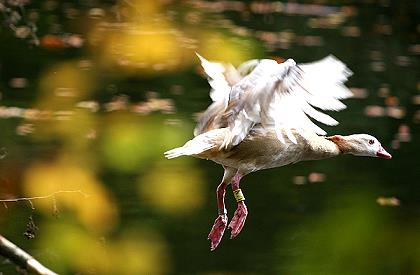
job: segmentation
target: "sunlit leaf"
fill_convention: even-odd
[[[95,177],[92,172],[71,162],[60,161],[54,162],[39,162],[34,164],[28,168],[24,176],[24,192],[27,197],[47,196],[60,191],[77,190],[81,190],[87,197],[77,193],[60,193],[54,196],[55,200],[51,199],[40,199],[33,202],[36,208],[48,214],[52,214],[53,208],[53,203],[57,203],[59,208],[60,206],[73,211],[79,220],[90,230],[94,232],[103,232],[112,229],[117,220],[117,210],[104,186]]]
[[[108,118],[108,122],[103,135],[102,146],[106,163],[111,167],[124,172],[133,172],[144,166],[149,165],[147,162],[153,159],[162,159],[164,150],[173,147],[182,145],[193,130],[186,127],[181,127],[174,131],[174,128],[165,124],[163,120],[158,117],[140,117],[124,113],[119,114],[113,114]]]
[[[172,163],[162,163],[149,170],[147,174],[139,178],[138,183],[138,188],[141,202],[147,203],[158,210],[172,214],[187,214],[195,211],[204,203],[204,188],[205,182],[203,177],[199,171],[190,162],[176,161],[172,161]]]

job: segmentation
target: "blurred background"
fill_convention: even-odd
[[[48,267],[61,274],[420,274],[420,190],[419,186],[420,118],[420,23],[420,2],[408,0],[221,1],[122,0],[117,1],[0,0],[0,201],[0,233],[30,253]],[[333,54],[349,66],[354,73],[348,83],[356,97],[345,101],[348,110],[332,115],[342,124],[325,129],[331,134],[369,133],[377,137],[393,156],[392,160],[346,157],[303,163],[248,175],[242,183],[250,213],[243,231],[233,242],[226,235],[218,249],[210,253],[207,235],[217,215],[215,189],[222,177],[223,169],[214,163],[187,157],[171,160],[164,160],[163,152],[181,145],[191,137],[196,115],[210,104],[209,87],[201,72],[195,50],[208,59],[228,62],[237,65],[248,59],[274,56],[306,63]],[[0,258],[0,274],[16,274],[16,267],[11,263]],[[230,192],[226,195],[230,218],[236,206]],[[18,202],[5,202],[6,199],[42,197]]]

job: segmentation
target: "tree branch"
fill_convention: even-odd
[[[36,274],[45,275],[58,275],[54,272],[45,267],[30,255],[9,241],[0,234],[0,255],[10,260],[20,267]]]
[[[34,208],[34,207],[32,203],[32,200],[41,199],[54,198],[57,194],[64,193],[78,193],[84,196],[84,197],[88,197],[89,195],[85,193],[81,190],[60,190],[62,191],[57,191],[51,194],[45,196],[25,197],[16,198],[6,199],[0,199],[0,203],[3,203],[6,208],[8,208],[7,207],[6,203],[10,202],[14,202],[25,201],[29,202],[33,210]]]

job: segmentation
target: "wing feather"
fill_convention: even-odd
[[[347,108],[340,100],[353,96],[351,91],[343,84],[352,73],[342,62],[331,55],[321,60],[312,63],[296,65],[294,61],[290,59],[279,65],[273,60],[263,60],[259,62],[251,72],[232,87],[228,100],[237,100],[236,108],[231,112],[229,126],[232,133],[225,138],[223,145],[226,148],[236,145],[243,140],[253,125],[260,123],[265,127],[274,127],[280,141],[284,143],[283,131],[290,141],[297,142],[291,129],[295,129],[299,132],[310,131],[320,135],[326,135],[325,131],[314,123],[310,118],[327,125],[333,126],[339,124],[335,119],[317,109],[338,111]]]
[[[210,62],[197,53],[196,54],[200,61],[203,69],[205,73],[208,77],[208,81],[211,87],[210,96],[213,102],[200,116],[197,124],[194,130],[194,134],[195,136],[213,129],[226,127],[227,123],[223,119],[223,115],[228,106],[229,98],[231,87],[241,79],[240,73],[230,64],[226,64],[215,62]]]

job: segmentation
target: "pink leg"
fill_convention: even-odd
[[[208,238],[211,242],[211,251],[215,250],[219,244],[221,240],[227,225],[228,220],[227,213],[225,208],[224,201],[225,192],[227,185],[227,184],[223,182],[218,186],[217,191],[217,196],[218,210],[219,214],[215,221],[213,226],[208,236]]]
[[[222,238],[227,225],[228,220],[227,213],[224,200],[226,188],[232,177],[236,171],[234,171],[225,168],[224,176],[222,181],[217,188],[217,192],[216,193],[217,197],[218,215],[210,232],[208,238],[211,242],[211,251],[215,250],[219,244]]]
[[[240,193],[240,195],[235,194],[235,198],[237,199],[238,203],[238,205],[233,217],[229,225],[229,229],[231,229],[231,239],[235,238],[241,231],[245,223],[246,218],[248,214],[248,211],[246,205],[244,201],[245,199],[242,194],[242,193],[239,188],[240,178],[241,180],[241,176],[240,174],[236,174],[232,179],[232,190],[236,193]]]

